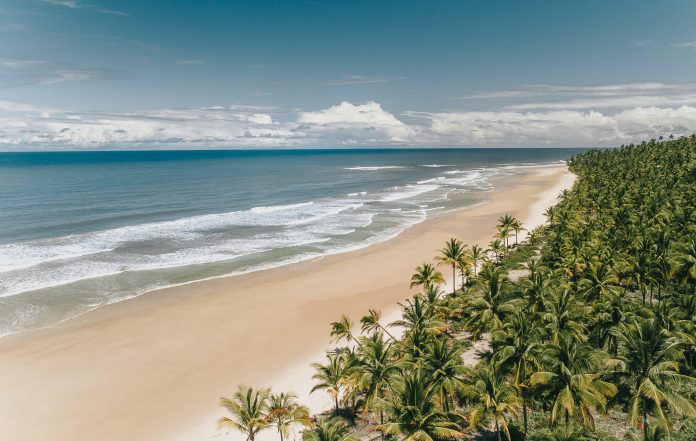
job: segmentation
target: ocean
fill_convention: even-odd
[[[364,247],[394,236],[434,214],[484,202],[494,185],[535,165],[558,164],[581,149],[359,149],[354,150],[214,151],[148,151],[0,153],[0,336],[52,325],[99,307],[133,297],[155,289],[211,278],[239,274]]]

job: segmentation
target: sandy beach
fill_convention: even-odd
[[[234,439],[216,428],[215,419],[225,414],[218,407],[218,397],[231,395],[239,383],[293,390],[316,412],[329,400],[321,392],[308,398],[311,370],[307,365],[329,345],[329,323],[347,313],[355,322],[371,308],[384,310],[385,320],[394,315],[396,303],[413,294],[408,285],[412,270],[425,260],[430,260],[448,237],[456,237],[468,244],[488,244],[498,217],[507,212],[521,219],[528,229],[543,222],[543,210],[554,203],[559,192],[571,186],[574,178],[564,166],[531,168],[527,175],[511,177],[490,194],[486,204],[434,217],[403,232],[393,239],[359,250],[245,275],[199,282],[155,292],[93,311],[59,326],[0,339],[0,438],[11,440],[155,440]]]

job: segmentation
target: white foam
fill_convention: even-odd
[[[265,206],[255,207],[249,210],[252,213],[274,213],[279,211],[290,210],[314,205],[314,202],[310,202],[300,203],[287,205],[269,206]]]
[[[410,167],[402,166],[354,166],[352,167],[345,167],[344,170],[367,171],[387,170],[390,169],[406,169]]]
[[[165,221],[120,227],[101,231],[12,244],[0,245],[0,274],[51,262],[95,255],[112,251],[129,242],[169,239],[180,241],[198,239],[212,230],[228,228],[235,226],[277,226],[300,225],[315,222],[350,209],[361,208],[361,203],[347,203],[337,201],[333,203],[317,204],[310,202],[286,205],[254,207],[248,210],[192,216],[169,221]]]
[[[381,198],[381,201],[385,202],[389,202],[407,199],[426,193],[436,190],[441,187],[438,185],[409,185],[402,188]]]

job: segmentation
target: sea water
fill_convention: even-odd
[[[559,164],[579,149],[358,149],[354,150],[216,151],[147,151],[0,153],[0,335],[48,326],[108,304],[127,299],[155,289],[210,278],[239,274],[364,247],[394,236],[434,214],[484,202],[494,183],[525,172],[530,166]]]

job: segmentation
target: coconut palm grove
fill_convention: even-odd
[[[561,194],[557,204],[546,211],[547,223],[523,236],[523,225],[512,216],[501,216],[497,236],[489,245],[465,244],[454,237],[444,245],[440,255],[418,267],[411,280],[412,296],[401,304],[402,319],[382,325],[379,311],[370,310],[359,321],[343,316],[326,330],[337,344],[315,368],[313,393],[331,395],[334,409],[313,417],[291,392],[276,393],[261,387],[239,386],[239,390],[220,404],[230,412],[218,424],[241,431],[251,441],[261,432],[274,431],[284,441],[295,426],[306,441],[340,441],[350,439],[428,441],[459,439],[552,441],[589,440],[695,440],[696,432],[696,135],[582,153],[567,160],[570,170],[578,176],[572,189]],[[455,277],[454,289],[444,293],[440,285],[450,273]]]

